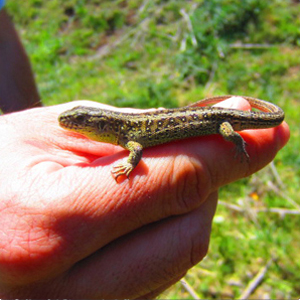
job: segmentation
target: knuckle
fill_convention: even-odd
[[[208,194],[210,187],[209,176],[206,176],[202,165],[197,159],[190,157],[186,155],[177,156],[173,162],[174,171],[172,172],[171,185],[175,190],[173,195],[176,195],[176,206],[175,210],[177,209],[179,213],[184,213],[192,210],[198,207],[204,200]]]

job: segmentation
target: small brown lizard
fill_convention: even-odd
[[[112,172],[116,180],[119,176],[124,175],[128,177],[141,159],[144,148],[191,137],[215,134],[221,134],[225,140],[233,142],[236,146],[237,153],[240,153],[248,159],[250,159],[245,147],[246,143],[237,131],[248,129],[268,128],[278,126],[284,119],[284,113],[281,108],[271,103],[259,99],[248,97],[242,97],[250,103],[252,108],[258,109],[261,111],[245,111],[233,109],[207,106],[202,108],[198,105],[205,105],[217,103],[234,96],[219,96],[202,100],[188,106],[180,108],[159,110],[141,113],[125,113],[91,107],[78,106],[59,115],[59,124],[63,128],[83,134],[93,140],[119,145],[130,151],[127,161],[116,166]]]

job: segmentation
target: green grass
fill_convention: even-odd
[[[299,93],[300,71],[300,30],[299,5],[294,1],[228,0],[192,1],[170,0],[140,1],[54,0],[48,1],[30,0],[26,1],[10,0],[7,4],[7,9],[14,20],[30,56],[43,101],[47,106],[77,99],[89,99],[119,106],[146,107],[170,107],[181,106],[208,96],[227,94],[247,95],[270,100],[283,108],[292,133],[290,143],[277,155],[274,165],[279,175],[274,174],[274,169],[268,167],[249,178],[241,180],[221,189],[220,200],[213,226],[210,250],[204,261],[190,271],[185,279],[201,298],[238,298],[260,270],[266,266],[268,261],[272,260],[263,280],[251,294],[251,298],[298,298],[300,293],[300,259],[299,248],[300,242],[299,215],[300,157],[299,114],[300,108]],[[190,294],[183,288],[184,284],[178,283],[163,294],[160,298],[191,298]],[[298,214],[280,214],[272,212],[272,208],[298,209]]]

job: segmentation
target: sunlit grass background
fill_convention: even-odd
[[[147,107],[172,107],[181,106],[206,97],[225,94],[247,95],[272,101],[283,108],[292,133],[290,142],[277,156],[273,164],[251,177],[222,188],[220,194],[220,203],[214,220],[209,254],[201,263],[189,271],[184,280],[162,294],[160,298],[186,299],[195,298],[298,298],[300,294],[300,205],[299,197],[300,183],[300,126],[300,1],[278,0],[273,1],[251,0],[212,0],[208,1],[158,0],[101,0],[29,0],[25,1],[8,0],[6,6],[21,36],[32,63],[40,93],[44,104],[51,105],[78,99],[89,99],[118,106]]]

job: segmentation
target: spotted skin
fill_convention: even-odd
[[[112,173],[116,180],[119,176],[124,175],[128,177],[133,170],[137,165],[142,157],[142,152],[144,148],[166,143],[171,141],[184,139],[191,137],[218,134],[222,135],[225,140],[232,142],[236,145],[236,152],[243,155],[249,160],[249,156],[246,150],[246,143],[237,131],[248,129],[270,128],[280,125],[284,119],[284,113],[282,109],[275,105],[266,101],[249,97],[242,97],[248,101],[252,108],[258,109],[261,111],[245,111],[233,109],[207,106],[203,107],[200,106],[218,103],[234,96],[219,96],[216,97],[204,99],[185,107],[172,109],[159,110],[141,113],[125,113],[91,107],[79,106],[60,114],[58,119],[60,126],[66,129],[80,133],[93,140],[119,145],[130,151],[127,161],[114,167]]]

